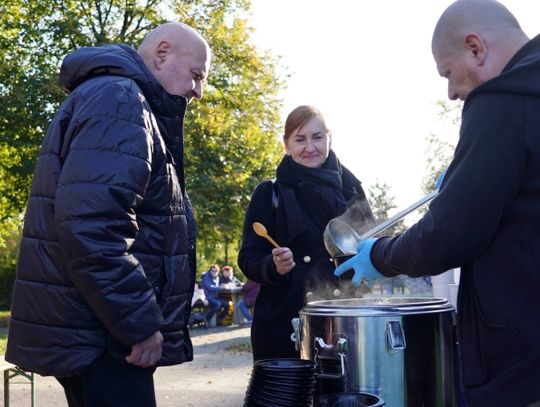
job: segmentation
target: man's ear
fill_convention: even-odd
[[[166,60],[171,50],[171,45],[169,42],[165,41],[161,41],[157,46],[154,53],[154,65],[157,70],[159,70],[161,66]]]
[[[480,66],[484,65],[487,55],[487,48],[485,43],[480,36],[474,33],[470,33],[465,36],[464,41],[466,50],[469,52],[472,57],[476,60],[476,64]]]

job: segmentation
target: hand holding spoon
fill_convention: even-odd
[[[278,248],[280,247],[268,234],[267,230],[264,225],[258,222],[254,222],[253,224],[253,228],[256,234],[268,240],[274,247]]]

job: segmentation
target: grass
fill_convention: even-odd
[[[7,339],[7,335],[6,333],[2,333],[1,335],[0,333],[0,355],[2,355],[5,353],[6,349]]]
[[[5,311],[0,311],[0,328],[7,328],[8,324],[9,324],[10,312],[9,310]]]
[[[0,355],[3,355],[5,353],[7,340],[7,328],[9,323],[10,311],[0,311]]]

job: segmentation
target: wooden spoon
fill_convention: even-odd
[[[256,234],[268,240],[271,244],[277,248],[281,247],[268,235],[268,234],[267,230],[264,225],[258,222],[254,222],[253,224],[253,228]]]

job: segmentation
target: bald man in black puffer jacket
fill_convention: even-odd
[[[155,405],[152,375],[156,366],[177,364],[194,358],[187,328],[195,271],[195,221],[183,179],[183,119],[187,103],[202,96],[202,84],[209,66],[210,51],[206,42],[195,30],[183,24],[168,23],[158,27],[146,37],[138,51],[124,45],[82,48],[65,58],[61,69],[60,85],[71,93],[60,108],[45,137],[37,163],[27,210],[13,295],[12,313],[6,359],[29,371],[57,377],[65,389],[70,406]]]

